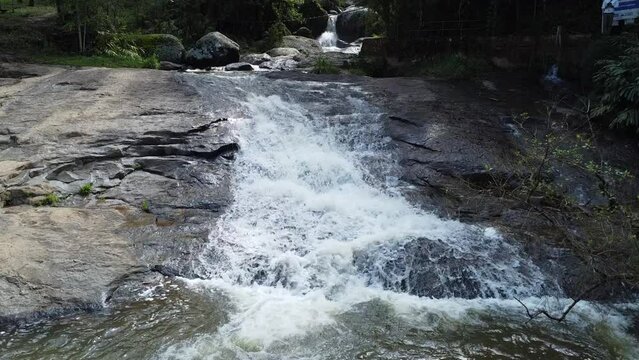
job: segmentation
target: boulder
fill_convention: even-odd
[[[302,54],[306,56],[311,56],[319,54],[323,52],[322,48],[317,40],[303,37],[299,36],[289,35],[291,36],[284,36],[279,44],[283,48],[290,48],[298,50]]]
[[[351,7],[338,15],[336,23],[337,31],[339,38],[347,42],[352,42],[358,39],[366,36],[366,24],[369,11],[367,8],[359,7]]]
[[[168,61],[162,61],[161,60],[159,69],[161,70],[172,71],[183,70],[184,68],[184,66],[180,64],[178,64]]]
[[[368,37],[362,39],[362,45],[360,53],[360,56],[385,56],[387,52],[388,42],[386,38],[382,37]]]
[[[252,65],[259,65],[272,59],[268,54],[264,53],[260,54],[248,54],[243,56],[240,60],[241,62],[248,63]]]
[[[206,68],[218,66],[224,66],[239,61],[239,56],[240,46],[235,42],[219,32],[213,32],[206,35],[197,41],[194,47],[186,54],[186,63],[198,68]]]
[[[175,36],[168,34],[145,34],[143,35],[130,35],[130,39],[134,44],[136,46],[142,49],[146,54],[151,55],[153,54],[157,56],[160,61],[165,61],[175,63],[182,63],[184,58],[185,49],[181,41]]]
[[[297,57],[297,58],[301,57],[301,52],[294,48],[279,47],[281,48],[275,48],[268,51],[267,54],[272,57]]]
[[[311,37],[317,38],[326,30],[327,26],[328,18],[328,14],[324,8],[319,4],[317,0],[305,0],[300,8],[300,12],[305,20],[303,25],[311,31]],[[304,36],[306,35],[298,34],[297,35]]]
[[[253,66],[249,63],[240,62],[236,63],[230,64],[225,67],[225,71],[253,71]]]
[[[313,35],[312,31],[308,28],[306,27],[302,27],[295,31],[294,35],[307,38],[314,38]]]

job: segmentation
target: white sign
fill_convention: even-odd
[[[637,18],[639,18],[639,0],[604,0],[602,4],[602,12],[607,13],[614,12],[614,17],[613,26],[618,26],[620,21],[624,21],[624,23],[628,24],[632,24],[636,22]]]

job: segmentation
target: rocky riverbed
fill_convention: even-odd
[[[4,64],[0,73],[4,78],[0,87],[0,232],[0,324],[77,311],[98,309],[113,301],[123,301],[147,284],[157,282],[160,276],[196,277],[195,267],[217,219],[231,201],[230,188],[231,166],[238,146],[227,125],[235,110],[210,94],[199,93],[195,74],[141,70],[79,69]],[[521,242],[539,267],[559,275],[559,284],[567,293],[576,292],[577,283],[587,270],[569,253],[544,243],[546,228],[515,201],[475,193],[467,184],[487,182],[486,165],[507,168],[519,146],[504,115],[521,109],[508,103],[496,102],[494,90],[423,79],[376,79],[338,75],[324,76],[284,72],[258,75],[263,81],[336,82],[363,89],[368,101],[377,105],[385,118],[384,134],[398,153],[405,195],[412,203],[445,217],[498,227]],[[241,90],[221,87],[217,91],[241,94]]]

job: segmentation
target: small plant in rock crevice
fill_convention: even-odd
[[[47,195],[44,199],[40,201],[39,206],[54,206],[58,205],[60,201],[61,201],[59,196],[54,193],[52,193]]]
[[[143,200],[141,204],[141,209],[143,212],[150,213],[150,205],[148,201],[147,200]]]
[[[85,184],[80,188],[79,193],[81,196],[86,197],[90,195],[93,189],[93,183],[88,183],[86,184]]]
[[[340,72],[339,68],[333,64],[330,60],[324,57],[319,57],[316,61],[313,68],[313,73],[318,74],[339,74]]]

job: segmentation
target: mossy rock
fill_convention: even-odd
[[[168,34],[143,34],[139,35],[128,35],[127,39],[144,51],[146,55],[156,55],[160,61],[166,61],[176,63],[183,63],[185,49],[181,41],[175,36]]]
[[[303,4],[300,7],[300,12],[305,20],[303,25],[310,30],[311,33],[310,36],[299,34],[297,34],[301,36],[317,38],[326,30],[327,26],[328,18],[328,14],[326,10],[319,4],[317,0],[305,0]]]

